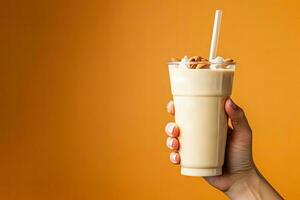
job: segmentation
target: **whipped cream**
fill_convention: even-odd
[[[210,60],[210,64],[211,62],[210,67],[212,69],[218,69],[222,68],[222,64],[224,63],[224,58],[220,56],[218,56],[215,58]]]
[[[179,66],[179,68],[185,69],[189,68],[188,67],[189,58],[186,56],[184,56],[181,60]]]

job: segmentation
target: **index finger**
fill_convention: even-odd
[[[172,115],[176,114],[175,113],[175,110],[174,103],[172,100],[168,102],[167,105],[167,112],[171,114]]]

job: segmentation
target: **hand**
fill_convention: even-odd
[[[254,164],[252,154],[252,132],[243,110],[230,99],[225,102],[225,110],[228,116],[231,121],[232,127],[228,127],[225,159],[223,169],[223,174],[219,176],[204,177],[207,182],[216,188],[226,193],[230,197],[238,196],[238,198],[242,197],[236,194],[241,191],[239,187],[249,186],[249,184],[255,184],[258,180],[272,188],[270,192],[275,192],[278,196],[274,197],[281,197],[276,192],[259,173]],[[173,164],[180,164],[180,156],[177,151],[180,147],[179,141],[177,138],[180,133],[179,127],[175,123],[171,122],[166,125],[165,130],[169,137],[167,139],[167,147],[173,150],[170,155],[170,159]],[[167,106],[167,111],[174,116],[175,110],[173,101],[170,101]]]
[[[219,176],[209,177],[204,177],[210,184],[218,189],[223,191],[227,191],[236,179],[243,175],[251,172],[255,168],[253,163],[251,147],[252,139],[252,133],[244,113],[241,108],[234,104],[232,100],[227,100],[225,104],[225,108],[226,112],[231,120],[233,127],[234,128],[228,127],[228,134],[226,152],[226,156],[223,171],[223,175]],[[176,152],[179,147],[179,142],[177,138],[179,135],[179,129],[175,123],[168,123],[166,127],[166,131],[169,136],[167,139],[167,146],[173,150],[170,156],[171,162],[175,164],[180,164],[180,155]],[[167,109],[170,114],[175,115],[173,100],[168,103]]]

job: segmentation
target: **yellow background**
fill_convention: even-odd
[[[238,62],[233,91],[233,97],[245,110],[254,131],[254,155],[257,166],[278,191],[288,199],[300,198],[300,157],[299,153],[300,143],[300,94],[300,61],[299,57],[300,15],[298,1],[224,0],[117,0],[104,1],[90,0],[46,0],[30,1],[7,1],[1,3],[0,102],[1,107],[0,128],[0,198],[8,200],[86,199],[90,200],[109,199],[227,199],[224,195],[207,184],[202,179],[179,176],[179,167],[170,165],[168,158],[169,152],[165,146],[164,123],[174,120],[166,112],[165,105],[171,97],[166,61],[171,57],[197,54],[208,56],[214,13],[215,9],[223,9],[223,16],[218,53],[223,56],[233,58]]]

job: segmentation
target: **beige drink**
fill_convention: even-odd
[[[175,120],[180,129],[180,134],[179,138],[180,146],[179,152],[181,160],[181,174],[191,176],[214,176],[222,174],[222,168],[224,161],[225,148],[226,144],[228,120],[225,112],[224,105],[226,98],[230,96],[231,92],[234,73],[234,69],[183,69],[173,64],[169,66],[171,86],[175,108]]]

